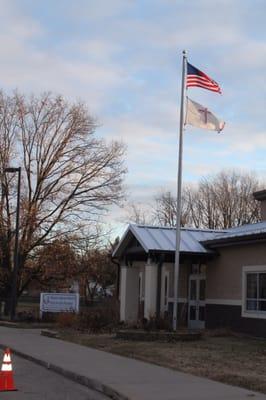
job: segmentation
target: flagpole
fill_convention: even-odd
[[[177,188],[177,205],[176,228],[176,244],[175,257],[174,280],[174,294],[173,317],[173,330],[176,331],[177,329],[178,297],[179,271],[180,259],[180,249],[181,227],[181,202],[182,180],[182,169],[183,147],[183,141],[184,119],[184,112],[185,92],[186,88],[185,81],[186,83],[187,61],[187,54],[185,50],[183,52],[182,75],[181,96],[180,117],[179,140],[179,148],[178,165]]]

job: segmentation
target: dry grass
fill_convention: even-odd
[[[177,370],[208,378],[214,380],[246,388],[252,390],[259,391],[266,394],[266,376],[265,372],[266,364],[266,341],[244,337],[230,336],[211,336],[205,335],[202,340],[195,342],[162,343],[154,342],[134,342],[116,339],[111,335],[91,335],[74,333],[70,331],[65,331],[61,333],[62,339],[75,342],[80,344],[120,355],[134,358]]]

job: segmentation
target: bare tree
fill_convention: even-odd
[[[219,226],[219,222],[220,216],[220,212],[215,201],[215,196],[210,184],[206,178],[203,178],[204,182],[204,186],[201,181],[197,187],[190,185],[185,188],[183,195],[184,201],[188,210],[188,225],[193,226],[197,228],[206,228],[213,229]]]
[[[123,195],[122,185],[125,172],[123,164],[124,146],[118,142],[107,143],[103,140],[95,136],[96,123],[83,104],[68,104],[62,97],[46,94],[36,97],[27,98],[18,94],[8,96],[0,93],[0,135],[1,139],[0,174],[2,185],[0,228],[1,235],[0,252],[0,271],[6,270],[5,278],[5,296],[8,297],[10,292],[10,276],[12,268],[12,250],[14,209],[13,204],[15,194],[14,177],[4,173],[6,166],[22,165],[22,187],[19,256],[19,286],[23,285],[23,270],[29,257],[39,247],[59,236],[77,232],[88,222],[94,223],[110,204],[119,202]]]
[[[233,170],[229,171],[223,171],[215,175],[203,178],[196,189],[192,188],[186,192],[186,201],[189,206],[191,222],[194,226],[215,229],[225,229],[249,223],[259,222],[260,218],[260,208],[259,203],[253,198],[253,192],[259,190],[260,186],[259,182],[255,175],[251,173],[242,173]]]
[[[132,223],[144,225],[148,225],[146,224],[152,225],[154,221],[154,220],[151,209],[152,208],[148,206],[140,203],[131,202],[133,203],[128,203],[126,206],[126,218],[125,218],[127,222]]]
[[[203,178],[197,186],[188,185],[184,185],[182,197],[181,226],[193,226],[197,228],[224,229],[249,223],[259,222],[260,218],[260,208],[259,203],[253,198],[253,192],[260,190],[260,184],[255,174],[249,173],[243,173],[232,170],[230,171],[223,171],[215,175],[211,175]],[[169,192],[163,192],[155,198],[155,208],[154,215],[159,224],[165,226],[175,226],[176,222],[176,198]]]
[[[170,191],[166,191],[161,193],[155,197],[155,203],[153,211],[154,221],[155,219],[156,223],[162,226],[167,226],[172,227],[176,226],[177,202],[176,196],[175,198]],[[182,204],[181,217],[181,226],[185,226],[189,221],[189,213],[188,206],[185,200],[183,194],[181,204]]]

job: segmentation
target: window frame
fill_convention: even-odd
[[[247,310],[246,304],[248,299],[251,300],[255,300],[252,298],[248,298],[247,295],[247,275],[250,274],[258,274],[265,273],[266,275],[266,265],[262,265],[258,266],[244,266],[242,269],[242,311],[241,316],[245,318],[249,318],[266,319],[266,309],[265,311],[256,309],[257,310]],[[265,300],[259,298],[259,292],[257,295],[256,301]],[[257,279],[257,283],[258,285],[258,281]],[[257,290],[259,289],[258,287]]]

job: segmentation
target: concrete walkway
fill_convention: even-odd
[[[110,395],[113,399],[148,400],[241,400],[251,398],[258,400],[266,400],[265,395],[201,378],[131,359],[96,350],[55,339],[41,336],[39,330],[30,330],[0,327],[0,346],[9,347],[15,352],[39,363],[81,383]]]

